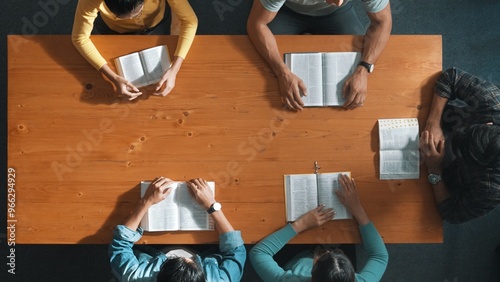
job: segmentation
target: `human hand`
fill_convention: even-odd
[[[143,198],[144,203],[150,206],[159,203],[167,197],[171,191],[171,187],[174,182],[171,179],[163,177],[158,177],[152,182],[147,189]]]
[[[142,92],[130,82],[124,78],[118,75],[114,78],[113,83],[115,86],[115,92],[119,95],[125,97],[130,101],[135,99],[141,95],[142,95]]]
[[[427,123],[425,128],[423,132],[428,131],[431,135],[432,133],[434,144],[437,146],[439,142],[440,141],[444,141],[445,139],[442,129],[440,125],[441,124]]]
[[[163,75],[161,79],[156,85],[154,95],[158,95],[164,96],[164,97],[170,93],[175,86],[175,84],[177,72],[173,71],[170,67]]]
[[[331,208],[325,208],[322,204],[316,208],[306,213],[300,217],[294,222],[292,224],[293,229],[298,233],[300,233],[311,228],[320,226],[329,221],[333,219],[335,215],[335,211]]]
[[[303,111],[304,104],[301,98],[301,95],[307,96],[307,89],[305,85],[301,79],[290,71],[286,71],[288,72],[278,75],[279,88],[280,88],[281,101],[289,108],[293,110]]]
[[[341,188],[335,192],[342,204],[346,207],[348,211],[356,217],[360,214],[364,213],[364,210],[361,204],[354,179],[342,173],[339,177],[339,181]]]
[[[213,193],[208,184],[205,180],[200,178],[196,178],[196,179],[189,180],[187,183],[190,189],[191,193],[191,194],[194,198],[200,205],[206,209],[209,209],[211,205],[215,202],[215,198]]]
[[[421,135],[420,140],[420,153],[430,173],[435,173],[440,174],[442,170],[442,162],[444,158],[445,150],[445,144],[444,140],[436,141],[432,133],[428,131],[424,131]]]
[[[363,106],[366,98],[367,92],[367,79],[368,73],[364,71],[360,68],[358,68],[353,75],[348,78],[345,82],[343,86],[342,93],[344,99],[346,99],[343,108],[354,110],[355,108]]]

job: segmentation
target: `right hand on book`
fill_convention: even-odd
[[[163,177],[158,177],[151,183],[145,193],[143,199],[146,205],[153,205],[159,203],[167,197],[171,191],[171,185],[175,182],[170,179]]]
[[[304,104],[301,98],[302,94],[307,96],[307,89],[305,85],[301,79],[290,71],[286,71],[288,72],[278,75],[279,86],[281,97],[282,102],[291,109],[303,111]]]
[[[339,176],[339,182],[342,188],[335,192],[341,202],[347,209],[356,219],[360,225],[363,225],[369,223],[369,219],[361,204],[354,179],[344,174]]]
[[[327,222],[333,219],[335,215],[335,211],[331,208],[325,208],[322,204],[316,208],[306,213],[300,217],[294,222],[292,224],[293,229],[298,233],[300,233],[311,228],[317,227],[322,225]]]
[[[130,101],[135,99],[141,95],[142,95],[142,92],[135,86],[130,82],[124,78],[120,76],[116,76],[113,82],[115,86],[116,90],[115,90],[118,95],[122,96],[126,96],[126,98]]]
[[[442,129],[439,123],[441,121],[438,121],[437,124],[429,122],[428,121],[424,130],[425,131],[427,131],[433,135],[433,140],[435,145],[437,146],[439,141],[441,140],[444,141],[445,139]]]
[[[200,205],[206,209],[209,209],[211,205],[215,202],[215,198],[206,180],[200,178],[196,178],[196,179],[189,180],[187,183],[190,189],[191,193],[191,194],[194,198]]]

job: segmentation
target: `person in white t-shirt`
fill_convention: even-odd
[[[274,34],[365,34],[361,61],[356,70],[344,83],[343,94],[346,100],[343,106],[347,109],[353,109],[363,106],[367,93],[367,82],[369,73],[373,72],[375,63],[385,47],[392,28],[392,18],[389,0],[361,0],[367,14],[371,21],[366,33],[352,6],[352,1],[348,0],[254,0],[253,5],[247,23],[247,32],[255,47],[268,63],[274,73],[278,78],[282,102],[292,110],[302,110],[304,105],[301,96],[307,94],[307,90],[302,80],[287,68],[278,49]]]

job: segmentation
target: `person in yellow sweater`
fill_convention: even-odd
[[[171,21],[170,9],[176,15],[180,22],[179,36],[171,67],[165,73],[156,86],[154,94],[165,96],[174,88],[177,74],[191,46],[195,36],[198,24],[198,20],[188,0],[78,0],[72,33],[72,42],[77,49],[88,62],[114,84],[117,94],[126,96],[130,101],[143,94],[138,88],[124,78],[115,73],[108,65],[91,40],[91,34],[169,34]]]

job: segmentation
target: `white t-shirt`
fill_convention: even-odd
[[[330,5],[323,0],[259,0],[265,9],[271,12],[278,12],[281,7],[285,4],[289,8],[298,13],[306,15],[315,16],[323,16],[331,13],[343,6],[351,0],[345,0],[341,6]],[[386,7],[390,0],[361,0],[366,11],[370,13],[375,13],[379,12]]]

